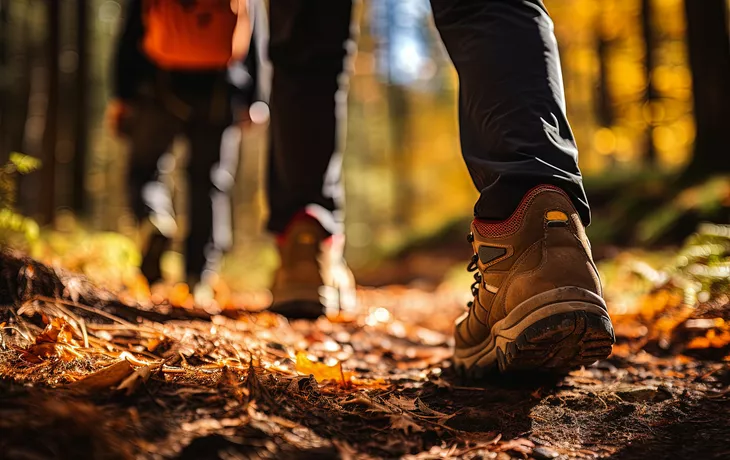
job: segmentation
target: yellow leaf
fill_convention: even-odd
[[[300,351],[296,353],[296,371],[302,374],[310,374],[314,376],[317,381],[331,380],[335,380],[343,384],[345,383],[345,377],[343,373],[342,367],[339,361],[334,365],[330,366],[326,364],[313,361],[309,358],[306,352]]]

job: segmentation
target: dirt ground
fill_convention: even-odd
[[[362,313],[346,322],[341,319],[291,322],[272,314],[227,310],[213,314],[199,309],[132,303],[81,278],[6,252],[0,262],[0,459],[152,458],[209,459],[268,458],[459,458],[534,459],[607,457],[623,459],[698,458],[730,458],[730,304],[725,290],[715,291],[688,307],[685,293],[666,280],[638,300],[643,306],[632,313],[613,307],[618,340],[611,358],[565,375],[492,375],[479,382],[457,380],[450,367],[449,320],[461,312],[456,296],[400,286],[361,290]]]

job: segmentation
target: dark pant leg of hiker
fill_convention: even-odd
[[[590,214],[577,163],[577,148],[565,114],[565,103],[559,57],[551,19],[540,0],[431,0],[436,24],[458,73],[460,81],[459,116],[463,155],[471,175],[481,195],[475,207],[475,215],[480,218],[500,220],[508,217],[528,190],[539,184],[551,184],[559,186],[569,194],[585,224],[590,220]]]
[[[318,219],[332,233],[340,232],[342,190],[340,181],[341,145],[338,117],[344,115],[345,92],[338,92],[349,40],[352,5],[351,0],[272,0],[270,7],[270,56],[273,66],[273,76],[271,102],[271,137],[268,184],[270,215],[268,229],[275,233],[282,233],[295,215],[309,205],[316,205]]]
[[[158,160],[169,148],[174,138],[182,130],[180,121],[164,109],[154,98],[145,96],[139,98],[131,104],[131,113],[124,119],[122,129],[129,143],[129,165],[127,179],[130,206],[139,222],[144,222],[149,216],[154,224],[164,226],[166,220],[174,216],[169,191],[164,184],[158,181]],[[166,233],[167,228],[160,228],[161,232]]]
[[[185,130],[190,149],[187,167],[189,211],[189,227],[186,242],[186,273],[189,283],[206,280],[206,274],[217,272],[223,254],[232,245],[232,213],[231,194],[234,184],[240,146],[240,128],[230,126],[232,121],[230,89],[225,79],[225,72],[208,72],[194,75],[176,75],[172,85],[192,109],[190,118]]]
[[[195,282],[204,278],[206,269],[215,272],[223,252],[230,247],[231,237],[231,213],[230,194],[233,184],[235,171],[224,170],[221,164],[221,156],[222,148],[230,150],[228,145],[223,146],[221,141],[226,126],[201,123],[191,125],[186,131],[190,147],[190,153],[187,166],[189,225],[186,243],[186,274],[189,282]],[[233,148],[237,149],[240,144],[236,143]]]
[[[161,256],[168,248],[177,227],[175,221],[171,192],[168,187],[158,176],[158,163],[160,158],[169,148],[175,136],[181,129],[181,122],[166,110],[154,96],[143,95],[131,104],[131,113],[124,119],[121,127],[129,142],[130,156],[127,180],[128,184],[129,202],[141,227],[145,240],[142,244],[143,259],[141,265],[141,271],[150,284],[162,279],[160,264]]]

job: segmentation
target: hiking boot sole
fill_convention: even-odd
[[[321,316],[325,315],[325,307],[322,303],[318,285],[296,285],[292,286],[288,286],[287,289],[274,289],[273,293],[273,303],[269,310],[290,319],[316,319]]]
[[[517,307],[505,318],[495,324],[489,337],[479,345],[457,350],[453,359],[456,371],[465,377],[480,378],[487,372],[497,367],[502,373],[527,370],[562,371],[581,366],[587,366],[610,355],[615,338],[613,328],[603,300],[595,294],[579,288],[567,287],[546,292],[524,302]]]
[[[308,300],[292,300],[288,301],[276,302],[270,307],[268,311],[281,315],[289,319],[302,319],[313,320],[325,315],[325,308],[320,302]]]

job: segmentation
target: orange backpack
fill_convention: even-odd
[[[230,0],[143,0],[143,20],[145,27],[145,35],[142,42],[142,47],[146,55],[161,68],[168,70],[205,70],[222,69],[227,66],[232,55],[233,37],[237,22],[237,15],[232,9]]]

